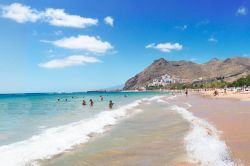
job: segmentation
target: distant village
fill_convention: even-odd
[[[137,90],[141,90],[142,91],[147,89],[147,87],[164,87],[174,84],[184,84],[190,82],[202,81],[203,79],[202,77],[197,79],[192,80],[190,81],[191,80],[180,78],[182,77],[166,74],[160,77],[156,78],[151,81],[145,86],[137,87]]]

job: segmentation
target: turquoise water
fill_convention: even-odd
[[[90,148],[89,150],[78,152],[77,148],[82,145],[86,148],[88,144],[94,145],[92,147],[97,150],[96,157],[100,158],[99,151],[106,150],[90,141],[93,136],[103,136],[108,129],[114,130],[113,135],[107,135],[109,142],[103,143],[109,152],[116,145],[118,145],[118,150],[131,147],[131,152],[124,151],[124,158],[131,156],[134,162],[140,162],[144,163],[145,159],[141,154],[145,154],[147,159],[150,152],[150,161],[161,159],[164,164],[169,158],[169,162],[174,158],[184,160],[188,156],[188,161],[192,161],[196,163],[205,163],[202,165],[220,165],[233,166],[235,165],[230,158],[228,149],[225,143],[219,140],[216,129],[207,122],[195,116],[187,110],[193,106],[180,96],[172,96],[167,93],[151,92],[120,92],[118,93],[79,93],[57,94],[30,94],[0,95],[0,165],[9,166],[15,166],[40,165],[44,162],[51,161],[57,162],[56,158],[62,157],[59,163],[65,159],[69,162],[78,162],[82,163],[82,158],[78,155],[86,155],[94,149]],[[137,152],[141,150],[137,155],[142,159],[133,158],[134,148],[133,144],[140,147],[135,148]],[[112,110],[108,108],[109,100],[112,100],[115,104]],[[94,102],[93,108],[88,104],[91,98]],[[82,106],[82,99],[86,100],[88,105]],[[172,158],[173,150],[178,146],[180,149],[175,152]],[[65,154],[73,154],[73,156],[64,158]],[[115,153],[111,158],[118,154],[117,149],[113,149]],[[144,144],[148,146],[148,151],[144,150]],[[106,160],[105,154],[110,154],[105,152],[102,159]],[[104,101],[101,101],[100,95],[104,97]],[[120,161],[115,159],[109,161],[113,162]],[[87,159],[90,163],[96,160],[91,160]],[[178,137],[179,143],[175,144]],[[113,140],[115,135],[117,142]],[[103,165],[102,160],[99,165]],[[160,140],[164,141],[160,144]]]
[[[108,103],[110,99],[115,103],[113,109],[115,109],[122,105],[128,104],[128,103],[140,98],[156,95],[157,94],[153,92],[149,93],[150,92],[145,93],[141,92],[136,93],[132,92],[121,92],[113,93],[78,93],[56,94],[24,94],[4,95],[0,95],[0,145],[4,145],[19,141],[24,140],[45,130],[49,128],[66,124],[84,119],[90,118],[103,111],[109,110]],[[89,106],[89,102],[90,98],[94,100],[94,106],[92,107]],[[82,106],[82,100],[86,100],[87,104],[86,106]],[[100,96],[104,97],[103,101],[100,100]]]

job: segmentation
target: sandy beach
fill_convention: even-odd
[[[79,147],[76,151],[66,153],[51,160],[43,162],[42,165],[51,166],[63,166],[72,165],[76,166],[80,165],[93,166],[160,166],[164,165],[179,166],[194,166],[194,164],[188,163],[183,139],[188,131],[189,125],[177,113],[168,111],[165,103],[158,103],[158,107],[156,109],[155,104],[146,104],[136,109],[141,109],[145,111],[136,115],[118,125],[103,135],[98,136],[87,144]]]
[[[250,91],[241,91],[243,92],[229,91],[227,89],[226,94],[223,89],[217,89],[217,90],[219,94],[216,96],[213,95],[214,91],[215,90],[207,91],[203,91],[205,90],[200,91],[199,95],[200,94],[204,96],[215,98],[224,99],[235,99],[243,101],[250,101]]]
[[[182,166],[192,166],[196,165],[211,166],[219,166],[250,165],[250,132],[248,128],[250,125],[250,102],[237,99],[212,97],[207,95],[193,94],[186,95],[167,93],[153,93],[147,92],[141,97],[137,95],[124,98],[122,93],[117,97],[116,104],[120,100],[130,100],[125,105],[103,112],[99,112],[98,107],[90,113],[97,113],[91,121],[83,120],[46,130],[44,133],[24,142],[20,142],[1,149],[2,155],[0,159],[5,162],[9,162],[8,157],[12,154],[20,157],[21,164],[23,156],[33,157],[36,164],[43,166],[67,166],[71,165],[78,166]],[[34,149],[40,152],[39,149],[46,154],[52,149],[64,148],[65,143],[74,142],[72,146],[50,156],[40,157],[33,156]],[[74,135],[76,135],[80,142],[74,143],[75,139]],[[84,142],[82,140],[86,134],[88,140]],[[18,149],[21,154],[16,155],[16,149]],[[49,142],[51,137],[57,141]],[[40,145],[41,140],[45,140],[43,144]],[[69,119],[69,115],[64,117]],[[8,165],[18,165],[14,163]],[[30,147],[30,151],[26,150]],[[82,113],[78,111],[77,114]]]
[[[213,124],[221,133],[221,139],[224,140],[229,147],[231,151],[231,155],[234,160],[239,164],[250,165],[250,132],[249,128],[250,124],[250,112],[249,110],[250,106],[250,102],[246,101],[238,100],[236,99],[242,99],[244,100],[247,95],[240,95],[236,96],[230,95],[226,96],[226,95],[219,97],[209,97],[205,96],[201,97],[200,95],[192,95],[187,97],[186,96],[180,97],[178,102],[188,102],[193,106],[188,109],[192,112],[197,116],[202,118]]]

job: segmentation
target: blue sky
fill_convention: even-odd
[[[0,5],[0,59],[0,72],[1,76],[0,87],[0,93],[30,92],[79,91],[109,87],[122,84],[129,78],[141,71],[155,60],[162,57],[168,60],[186,60],[203,63],[214,57],[221,59],[236,56],[242,56],[249,57],[250,53],[250,2],[245,0],[172,0],[107,0],[103,1],[97,0],[21,0],[17,1],[1,0]]]

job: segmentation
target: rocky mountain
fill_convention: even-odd
[[[146,86],[155,81],[155,79],[163,77],[165,75],[170,78],[178,78],[183,82],[187,83],[191,83],[197,81],[197,80],[208,81],[219,79],[222,79],[226,81],[231,82],[243,76],[250,74],[250,59],[241,57],[235,57],[222,60],[216,59],[212,59],[206,63],[202,64],[198,64],[193,62],[187,61],[168,61],[163,58],[156,60],[148,67],[145,70],[131,78],[125,83],[124,90],[131,90]]]

